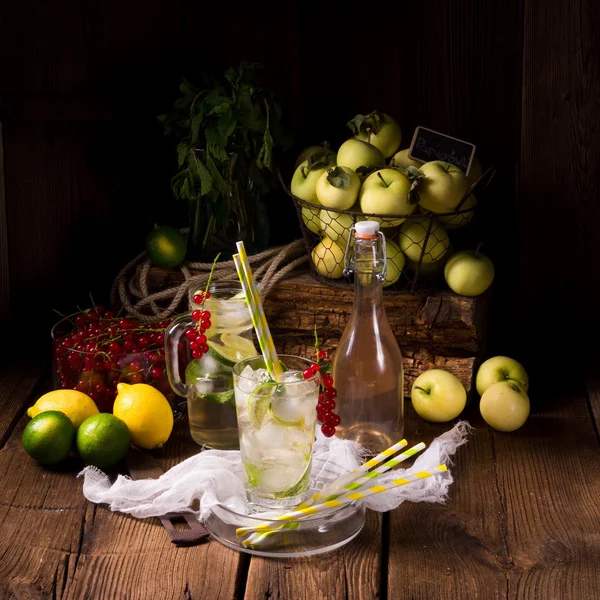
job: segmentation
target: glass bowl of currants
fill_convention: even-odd
[[[132,384],[145,383],[155,387],[165,395],[174,408],[174,414],[178,416],[174,393],[169,384],[165,367],[164,352],[164,333],[171,320],[151,323],[143,323],[133,318],[120,316],[99,306],[95,306],[92,310],[78,312],[65,317],[55,324],[51,332],[53,347],[53,382],[55,389],[75,389],[89,395],[95,402],[101,412],[112,412],[114,400],[117,394],[117,384],[121,382]]]

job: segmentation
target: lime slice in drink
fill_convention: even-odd
[[[221,344],[216,340],[208,340],[209,354],[223,364],[230,367],[239,361],[249,357],[257,355],[257,351],[251,341],[239,335],[223,333],[220,338]]]
[[[262,383],[258,385],[249,397],[248,402],[248,413],[250,422],[255,429],[260,429],[270,406],[273,394],[277,386],[273,381],[269,383]]]
[[[257,355],[257,351],[252,341],[239,335],[228,333],[223,333],[221,336],[221,343],[227,347],[238,351],[240,358],[239,360]]]

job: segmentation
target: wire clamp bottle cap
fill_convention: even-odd
[[[378,221],[362,221],[355,224],[355,233],[356,237],[364,238],[369,239],[376,238],[378,234],[380,225]]]

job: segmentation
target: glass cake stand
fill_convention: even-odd
[[[325,514],[320,513],[306,517],[301,520],[279,521],[265,518],[259,515],[240,514],[222,505],[214,505],[208,518],[204,521],[204,525],[214,539],[228,547],[241,552],[266,557],[286,558],[310,556],[334,550],[348,543],[358,535],[364,526],[366,510],[362,503],[351,503],[330,511]],[[271,534],[252,541],[251,545],[245,547],[242,542],[248,540],[249,534],[240,539],[236,534],[236,528],[256,526],[265,522],[274,529],[284,527]]]

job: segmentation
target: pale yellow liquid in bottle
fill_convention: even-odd
[[[336,399],[336,412],[341,416],[341,423],[336,429],[336,433],[340,438],[353,440],[366,447],[374,454],[387,448],[401,439],[404,431],[404,420],[403,365],[401,351],[387,320],[383,305],[382,283],[376,276],[382,269],[383,259],[380,248],[381,240],[355,240],[353,263],[355,283],[354,307],[349,320],[336,351],[333,374],[338,395]]]

